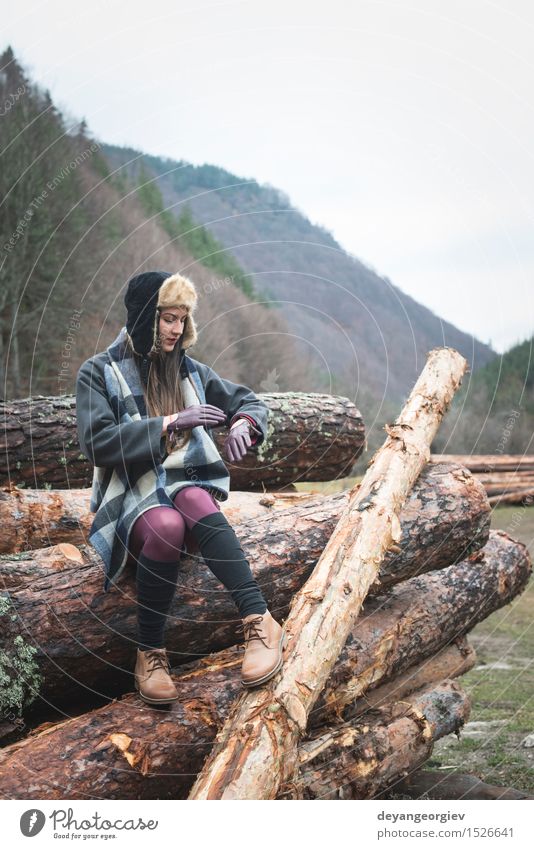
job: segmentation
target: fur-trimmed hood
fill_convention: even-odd
[[[140,273],[129,281],[124,300],[127,311],[126,328],[133,351],[145,358],[156,349],[157,343],[159,314],[164,308],[179,307],[187,309],[188,313],[179,343],[182,350],[191,347],[197,342],[197,331],[193,315],[198,299],[196,290],[192,281],[179,273],[172,274],[165,272],[156,271]]]

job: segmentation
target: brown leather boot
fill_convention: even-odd
[[[150,704],[164,704],[169,703],[177,699],[179,695],[170,676],[170,668],[165,648],[151,649],[145,651],[137,650],[137,658],[135,670],[135,686],[143,700]]]
[[[263,614],[251,614],[243,619],[240,627],[243,631],[246,647],[241,670],[241,682],[245,688],[264,683],[276,674],[282,666],[283,660],[282,652],[287,642],[287,637],[283,628],[272,616],[268,610]]]

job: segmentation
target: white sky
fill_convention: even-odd
[[[22,64],[73,117],[85,117],[96,138],[197,164],[208,162],[282,189],[303,213],[332,232],[341,245],[436,313],[501,351],[534,333],[534,211],[533,80],[534,6],[526,0],[390,0],[304,0],[245,0],[229,2],[194,0],[161,0],[157,3],[91,0],[88,4],[49,0],[17,4],[1,0],[2,50],[10,43]]]

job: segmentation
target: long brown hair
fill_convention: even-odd
[[[185,403],[182,391],[179,368],[181,348],[180,339],[171,352],[164,352],[161,348],[161,341],[159,331],[159,323],[160,309],[156,311],[157,333],[155,348],[148,355],[150,362],[147,386],[142,383],[148,417],[166,416],[185,410]],[[179,433],[174,445],[170,446],[168,435],[166,439],[166,449],[168,453],[186,443],[191,435],[191,429]],[[141,357],[134,352],[134,358],[139,369]],[[184,337],[188,319],[186,315],[181,338]]]

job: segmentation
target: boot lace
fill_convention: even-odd
[[[155,671],[158,668],[162,668],[165,672],[170,673],[170,668],[168,659],[166,653],[156,650],[154,650],[145,652],[145,656],[147,661],[147,671],[151,673]]]
[[[263,618],[260,614],[256,619],[252,619],[237,626],[238,631],[243,634],[245,645],[255,639],[260,639],[266,648],[270,648],[257,628],[262,622]]]

